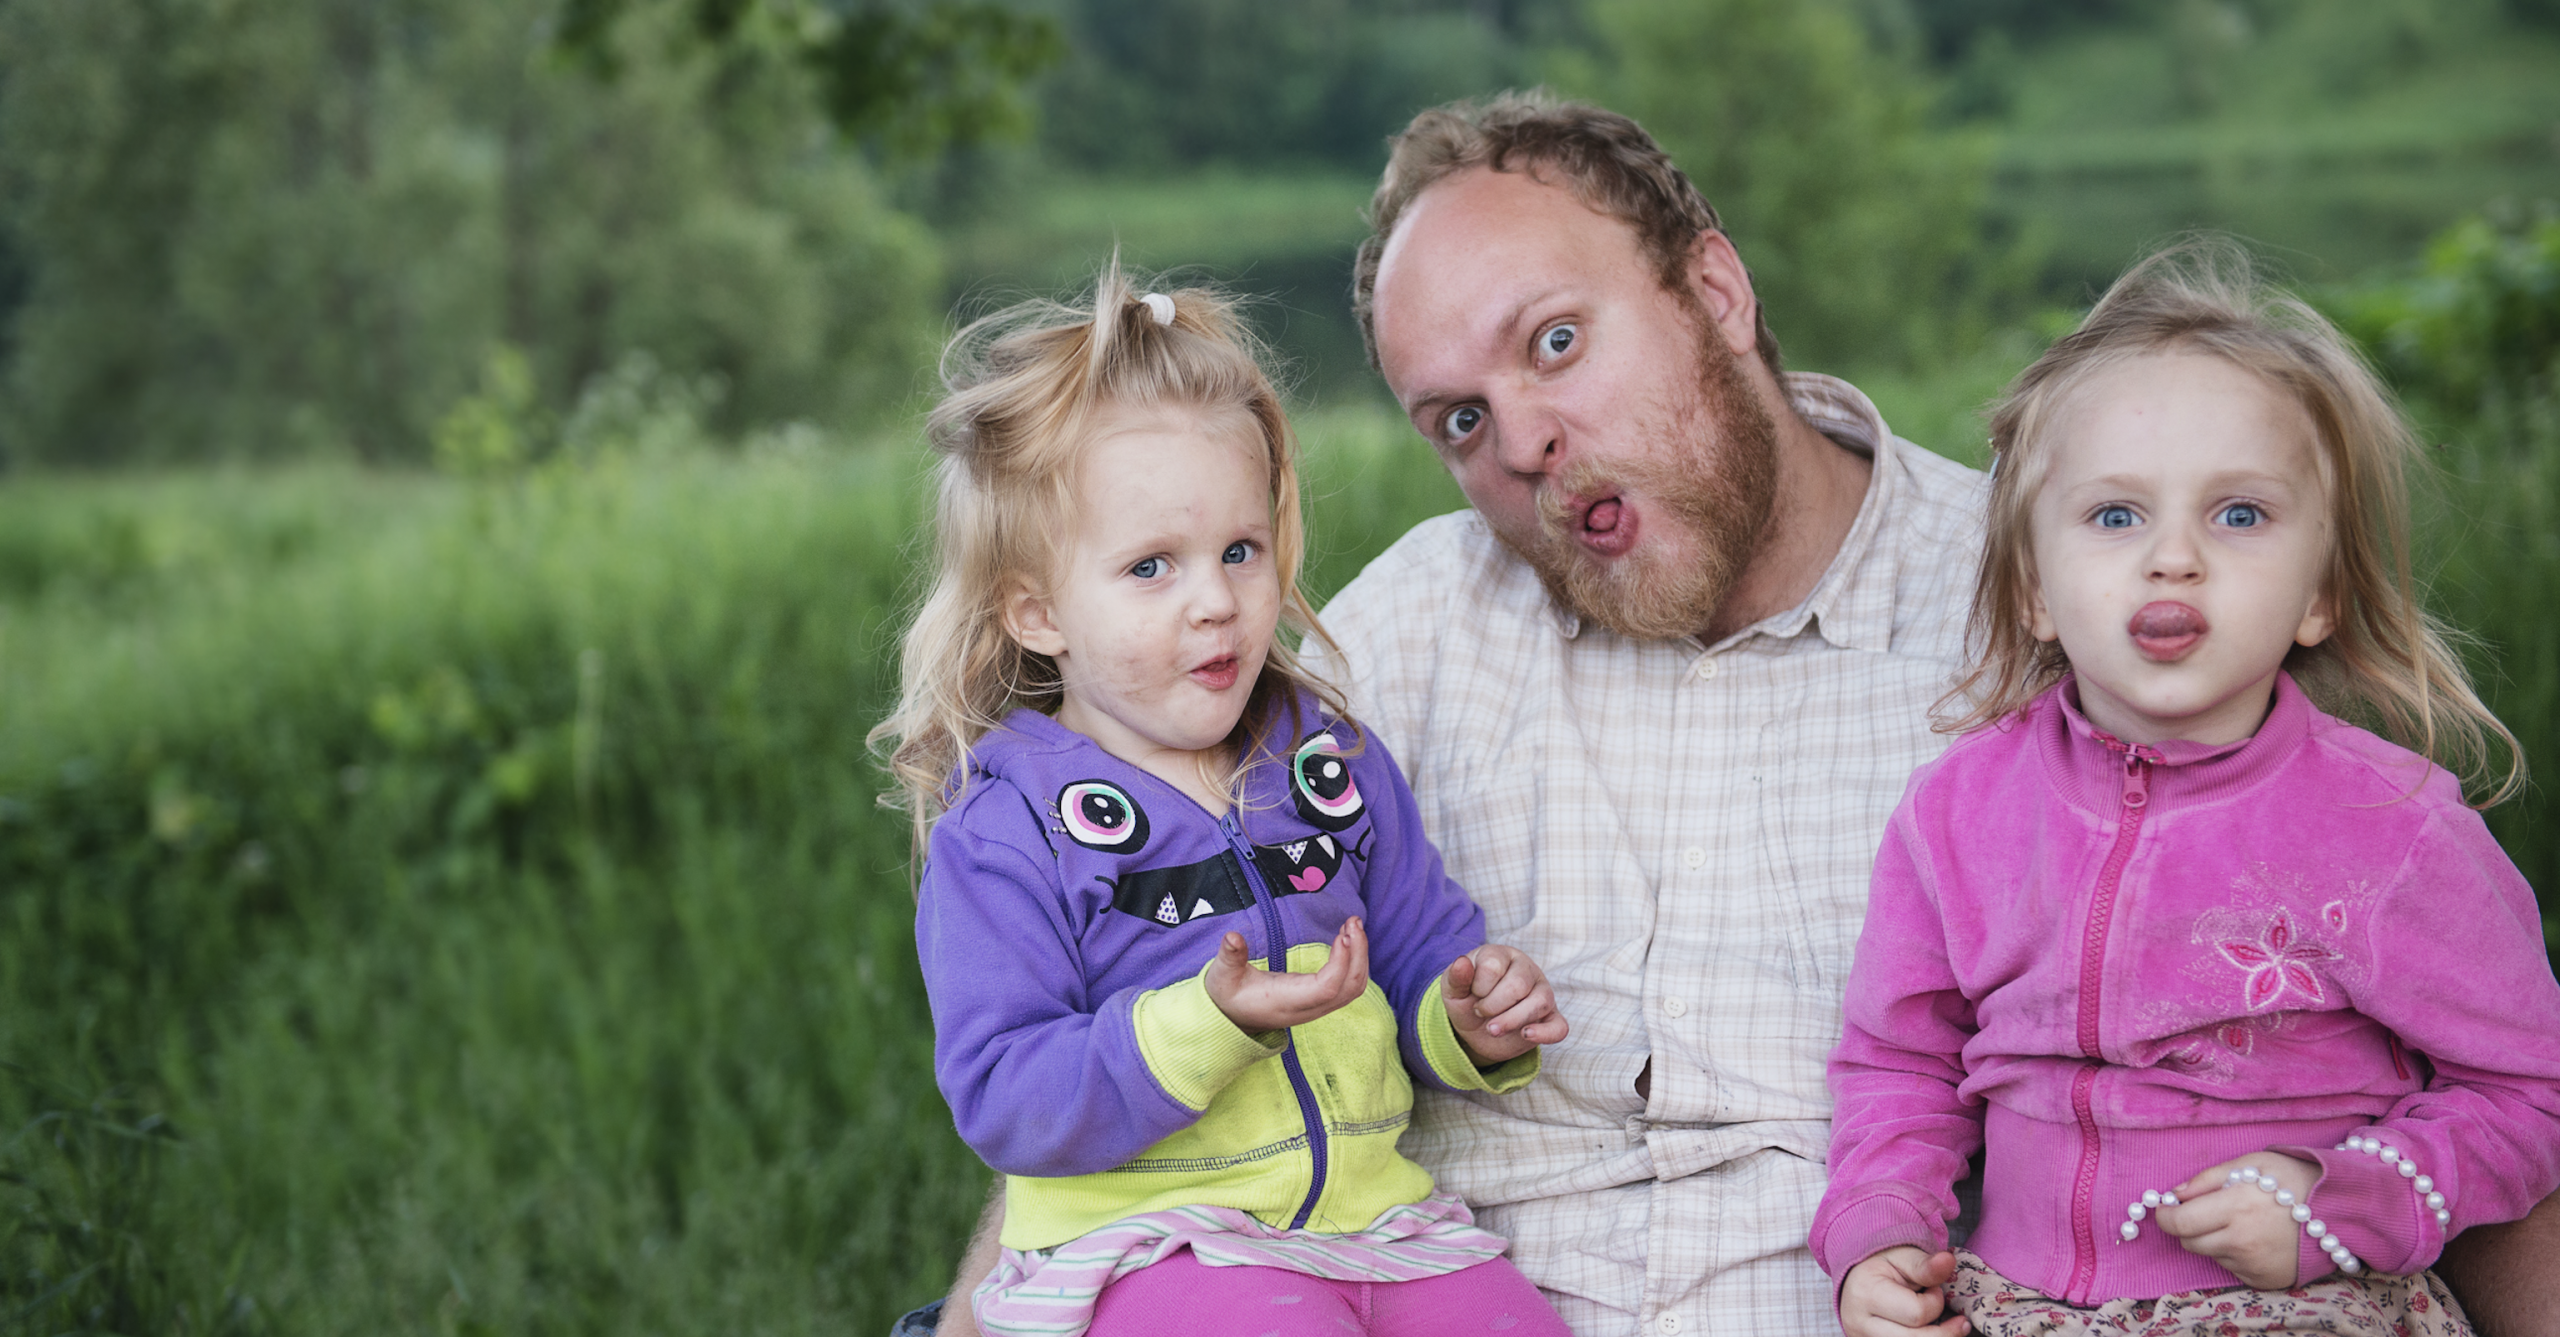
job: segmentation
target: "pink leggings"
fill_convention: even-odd
[[[1090,1337],[1349,1337],[1470,1337],[1497,1332],[1505,1337],[1570,1337],[1568,1329],[1541,1295],[1507,1259],[1497,1258],[1450,1274],[1414,1281],[1370,1283],[1325,1280],[1266,1266],[1205,1266],[1187,1249],[1112,1282],[1099,1296]]]

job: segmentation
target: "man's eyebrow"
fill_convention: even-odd
[[[1490,330],[1494,343],[1506,343],[1511,340],[1529,310],[1551,299],[1564,290],[1561,284],[1530,293],[1511,306]],[[1407,417],[1412,417],[1424,409],[1454,400],[1473,396],[1452,390],[1432,389],[1401,402]]]

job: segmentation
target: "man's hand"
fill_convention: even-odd
[[[1443,976],[1442,1000],[1458,1038],[1477,1064],[1490,1066],[1523,1055],[1539,1045],[1559,1042],[1569,1034],[1569,1024],[1556,1008],[1552,991],[1539,966],[1527,955],[1514,948],[1488,944],[1453,963]]]
[[[1266,1032],[1312,1022],[1360,998],[1369,983],[1368,946],[1360,917],[1347,918],[1334,941],[1329,961],[1315,974],[1276,973],[1250,965],[1245,939],[1235,931],[1224,934],[1218,954],[1205,972],[1204,983],[1211,1000],[1236,1026],[1249,1033]]]
[[[1946,1250],[1930,1256],[1915,1246],[1898,1246],[1875,1253],[1851,1268],[1842,1282],[1839,1316],[1846,1337],[1963,1337],[1970,1325],[1963,1315],[1948,1313],[1944,1288],[1955,1272],[1955,1256]]]
[[[2246,1285],[2259,1289],[2287,1289],[2309,1278],[2298,1278],[2300,1228],[2274,1194],[2249,1183],[2226,1184],[2231,1172],[2252,1165],[2298,1201],[2306,1199],[2319,1174],[2318,1165],[2267,1151],[2244,1156],[2204,1170],[2176,1189],[2180,1205],[2158,1209],[2154,1220],[2189,1252],[2215,1260]]]

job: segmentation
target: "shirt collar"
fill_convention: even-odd
[[[1904,487],[1897,452],[1914,448],[1894,436],[1869,398],[1849,383],[1823,373],[1786,373],[1782,381],[1792,409],[1810,425],[1841,446],[1870,459],[1875,466],[1853,525],[1815,589],[1798,605],[1731,634],[1709,649],[1716,652],[1757,634],[1789,639],[1811,626],[1829,642],[1842,648],[1880,651],[1890,648],[1894,575],[1867,560]],[[1560,635],[1569,640],[1579,636],[1580,616],[1549,601],[1549,612]]]

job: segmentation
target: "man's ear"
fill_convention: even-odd
[[[1067,651],[1065,638],[1055,625],[1048,602],[1024,582],[1017,580],[1009,588],[1001,604],[1002,622],[1009,636],[1025,649],[1057,659]]]
[[[1758,303],[1746,269],[1730,239],[1720,229],[1701,233],[1693,247],[1685,273],[1691,291],[1730,350],[1740,357],[1757,358]]]

